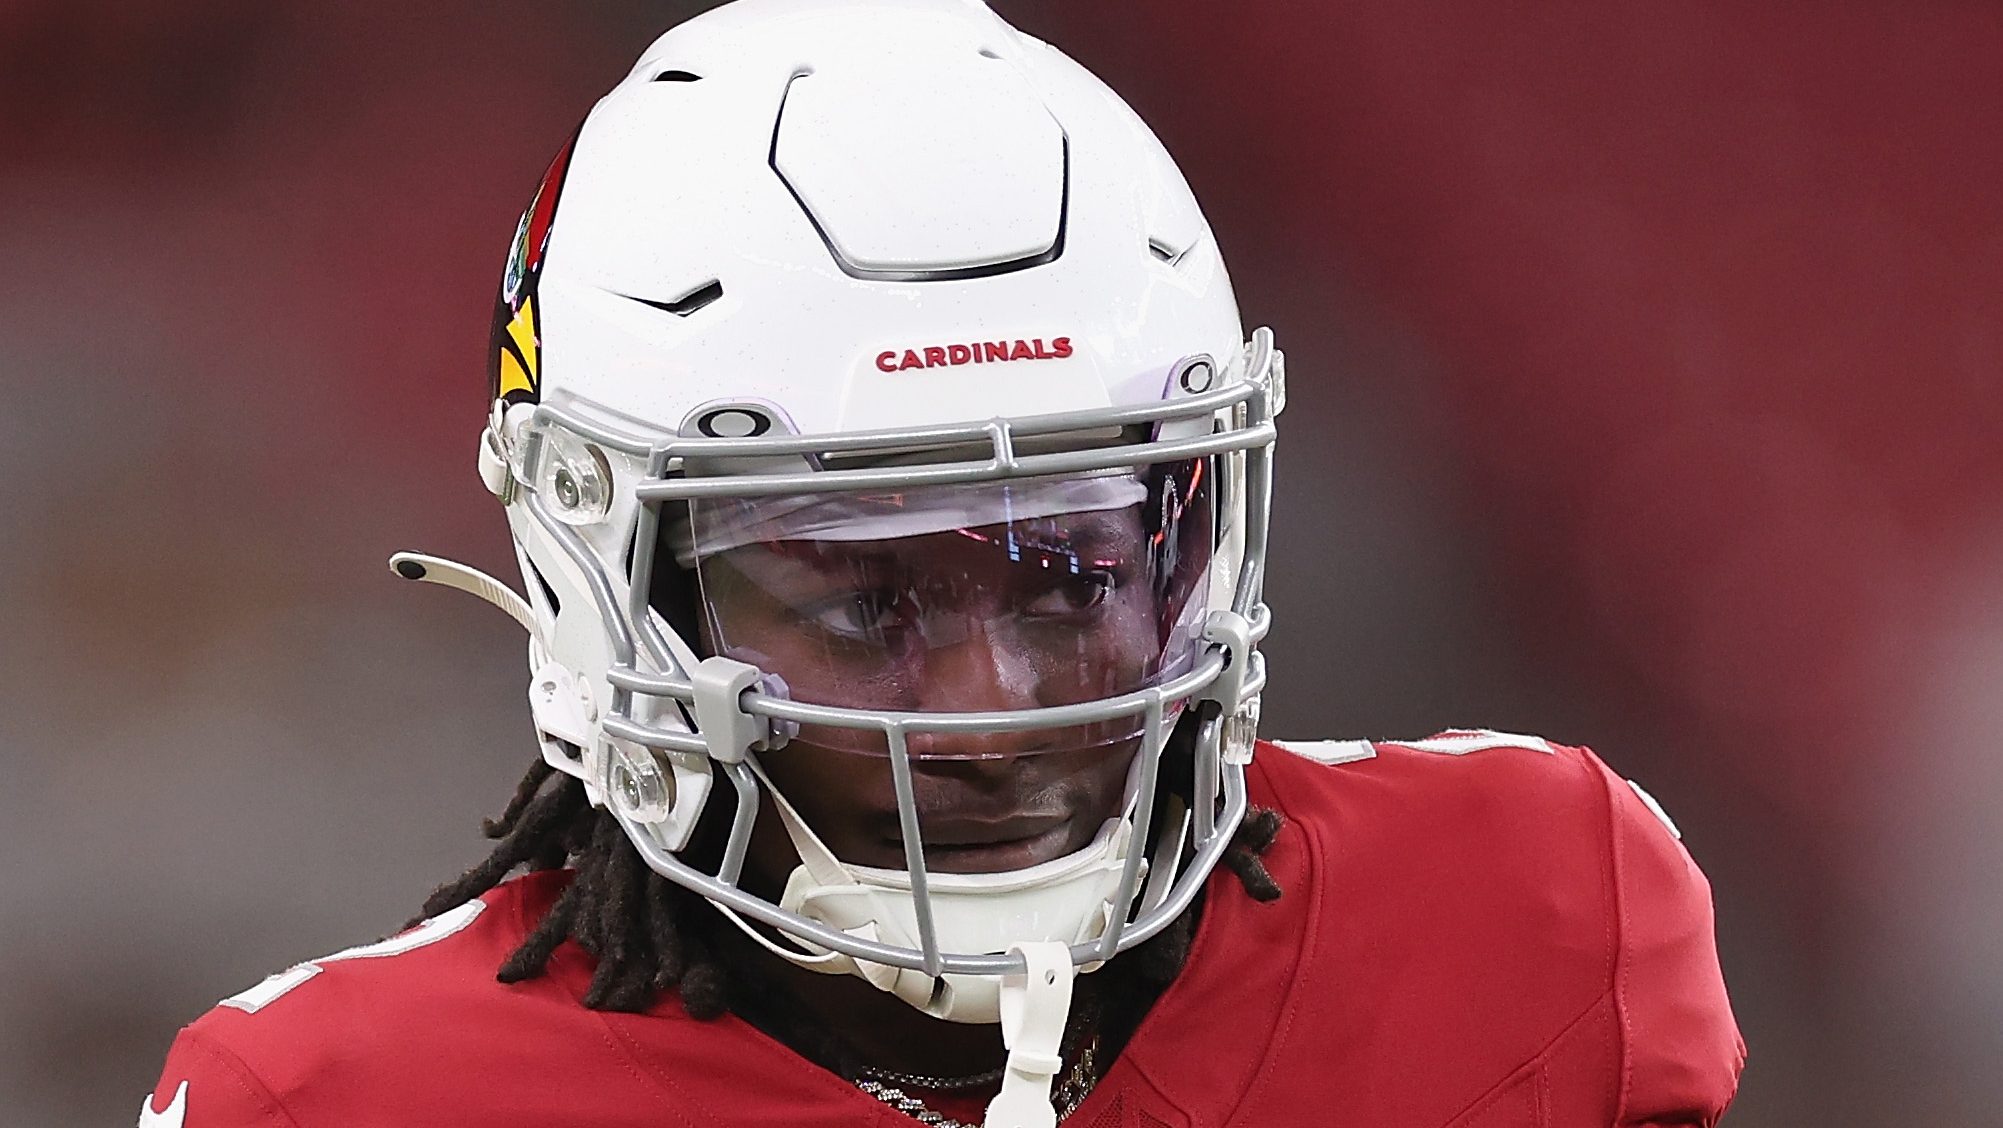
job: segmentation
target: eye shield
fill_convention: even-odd
[[[688,522],[665,536],[678,561],[694,564],[711,652],[753,664],[782,680],[794,701],[853,709],[950,712],[1047,708],[1131,694],[1186,670],[1200,641],[1215,523],[1206,461],[1184,460],[1150,466],[1046,478],[694,502]],[[1139,718],[1055,728],[1005,742],[933,739],[913,744],[916,757],[975,759],[1101,747],[1139,736]],[[818,727],[800,737],[810,745],[887,755],[879,731]]]

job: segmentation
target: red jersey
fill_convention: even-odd
[[[1288,821],[1264,858],[1285,896],[1255,904],[1227,872],[1214,876],[1190,961],[1067,1124],[1098,1128],[1341,1126],[1356,1128],[1548,1128],[1713,1125],[1731,1100],[1744,1057],[1715,956],[1708,885],[1653,802],[1584,750],[1491,733],[1453,733],[1411,744],[1352,742],[1263,744],[1249,773],[1253,803],[1280,808]],[[503,986],[494,973],[555,898],[564,874],[525,876],[399,937],[291,969],[222,1004],[180,1033],[141,1124],[161,1128],[451,1128],[765,1125],[902,1128],[918,1124],[733,1017],[697,1022],[667,998],[647,1014],[600,1013],[581,1006],[591,959],[573,943],[558,950],[545,977]]]

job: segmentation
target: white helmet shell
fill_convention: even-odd
[[[576,140],[541,279],[544,396],[559,391],[670,427],[722,390],[780,404],[799,432],[820,433],[1064,411],[1160,399],[1165,364],[1187,354],[1235,355],[1244,337],[1221,257],[1183,177],[1152,133],[1113,92],[1055,49],[1011,30],[983,6],[951,0],[845,3],[739,0],[667,32],[590,115]],[[1067,337],[1070,356],[994,365],[970,346],[1000,341],[1047,353]],[[683,314],[662,309],[712,288],[713,300]]]

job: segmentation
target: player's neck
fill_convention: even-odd
[[[712,939],[735,979],[764,985],[735,1008],[740,1016],[809,1060],[840,1073],[863,1069],[875,1074],[896,1073],[946,1079],[964,1078],[998,1069],[1006,1059],[998,1025],[958,1023],[933,1018],[857,977],[813,972],[773,955],[733,928],[721,928]],[[1109,1066],[1160,995],[1159,981],[1147,983],[1132,962],[1145,953],[1136,951],[1108,964],[1104,970],[1078,978],[1073,1020],[1094,1026],[1089,1030],[1074,1028],[1067,1042],[1076,1045],[1091,1041],[1097,1049],[1100,1070]],[[1191,906],[1190,926],[1200,908]]]
[[[1005,1056],[998,1025],[948,1022],[928,1016],[899,999],[854,976],[816,973],[781,959],[749,943],[728,943],[734,971],[770,985],[797,1010],[778,1023],[751,1007],[745,1017],[810,1060],[836,1068],[829,1051],[839,1049],[850,1065],[934,1077],[960,1077],[1000,1067]],[[803,1030],[821,1031],[830,1044],[826,1046],[800,1045]]]

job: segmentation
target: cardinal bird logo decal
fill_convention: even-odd
[[[547,171],[532,202],[520,220],[513,240],[494,320],[490,352],[490,398],[515,402],[540,402],[541,341],[537,289],[553,219],[574,144],[575,137],[558,154]]]

